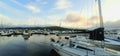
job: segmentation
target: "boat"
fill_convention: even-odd
[[[107,48],[104,47],[104,43],[108,43],[106,42],[109,41],[111,42],[110,40],[106,39],[105,40],[104,34],[104,30],[103,21],[101,7],[101,0],[98,0],[99,15],[100,19],[100,27],[96,29],[92,30],[89,32],[87,33],[89,33],[89,37],[87,39],[83,38],[84,39],[78,38],[80,39],[74,38],[70,38],[65,41],[67,41],[65,44],[65,42],[61,40],[61,39],[60,37],[58,41],[56,41],[52,42],[51,44],[56,52],[60,54],[62,56],[120,56],[120,52],[118,52],[114,50]],[[100,42],[98,44],[102,45],[100,46],[102,47],[100,47],[94,44],[97,42]],[[113,41],[110,45],[115,43],[116,42],[113,43]],[[87,41],[92,41],[90,42]]]
[[[105,30],[105,34],[104,32],[106,38],[115,39],[116,40],[120,40],[120,29],[112,29],[110,30]]]
[[[60,54],[62,56],[114,56],[119,55],[111,51],[108,51],[103,48],[98,47],[93,44],[85,42],[80,41],[78,42],[74,39],[76,38],[70,38],[70,40],[67,40],[70,42],[64,43],[60,40],[56,42],[52,42],[52,44],[51,44],[56,52]]]
[[[90,43],[94,43],[94,45],[97,45],[98,47],[105,46],[103,47],[108,48],[118,51],[120,51],[120,40],[111,39],[109,38],[105,38],[103,44],[101,44],[101,41],[93,40],[89,39],[89,37],[83,36],[75,36],[74,38],[78,41],[80,41]]]
[[[29,39],[31,35],[32,34],[27,31],[29,30],[25,30],[22,35],[25,40]]]
[[[0,36],[8,36],[8,37],[12,35],[12,33],[5,31],[1,31],[0,34]]]

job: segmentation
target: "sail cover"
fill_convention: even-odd
[[[90,35],[89,39],[102,41],[104,40],[104,28],[98,28],[96,29],[95,29],[91,31],[90,30]]]

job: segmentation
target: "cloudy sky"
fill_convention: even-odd
[[[65,27],[80,28],[84,28],[99,27],[99,20],[98,11],[97,0],[0,0],[0,25],[18,26],[24,26],[22,25],[33,26],[59,26],[60,23],[61,25],[61,26]],[[120,22],[120,4],[120,0],[101,0],[102,2],[102,9],[104,24],[106,28],[119,28],[120,26],[118,25]]]

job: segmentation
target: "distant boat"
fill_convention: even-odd
[[[116,40],[120,40],[120,29],[115,29],[111,30],[106,30],[105,33],[105,37],[108,38]]]
[[[23,32],[19,30],[14,30],[13,33],[14,36],[21,35],[23,34]]]
[[[31,35],[32,34],[28,32],[30,31],[26,30],[22,33],[24,34],[22,35],[25,40],[29,39]]]
[[[12,33],[5,31],[1,31],[0,34],[0,36],[8,36],[8,37],[12,35]]]

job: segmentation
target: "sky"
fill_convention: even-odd
[[[59,26],[61,24],[62,27],[79,28],[92,28],[99,27],[99,20],[98,5],[97,0],[0,0],[0,19],[1,25],[12,26]],[[120,15],[119,17],[120,11],[120,0],[101,0],[102,10],[103,18],[104,22],[104,26],[107,28],[120,28],[120,26],[118,24],[120,20]]]

